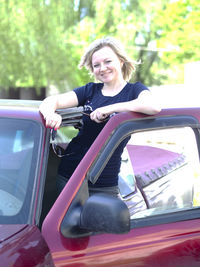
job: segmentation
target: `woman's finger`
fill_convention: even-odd
[[[46,117],[46,127],[54,128],[58,129],[59,128],[62,121],[62,117],[58,114],[54,113],[56,114],[51,115],[48,117]]]

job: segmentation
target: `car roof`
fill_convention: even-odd
[[[42,101],[36,100],[26,100],[10,99],[0,99],[0,106],[4,106],[5,108],[5,106],[10,107],[8,106],[17,107],[15,108],[20,107],[27,107],[36,108],[38,109],[40,104],[41,104]]]
[[[30,116],[37,117],[40,121],[42,116],[39,112],[39,107],[42,101],[38,100],[28,100],[6,99],[0,99],[0,111],[1,115],[5,116],[9,114],[11,116],[15,115],[15,117],[19,116],[32,117]],[[60,109],[56,111],[62,116],[63,120],[63,126],[72,124],[73,125],[81,122],[83,107],[76,107],[74,108]],[[174,108],[164,109],[158,114],[154,117],[160,116],[187,115],[192,116],[196,118],[200,121],[200,107],[193,107],[189,108]],[[118,123],[128,119],[141,118],[148,116],[144,114],[138,113],[127,112],[125,113],[123,112],[116,121]]]
[[[35,100],[28,100],[8,99],[0,99],[0,117],[4,117],[27,118],[41,121],[42,117],[39,111],[39,107],[42,102],[43,101]],[[81,127],[82,123],[82,115],[83,107],[74,107],[76,108],[58,109],[57,111],[62,117],[62,126],[72,125],[73,126]]]
[[[38,109],[41,102],[42,101],[30,100],[25,100],[7,99],[1,99],[0,102],[0,116],[3,117],[12,118],[29,119],[42,122],[42,117]]]

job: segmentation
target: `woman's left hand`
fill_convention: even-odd
[[[93,120],[98,123],[100,123],[107,119],[110,114],[110,113],[107,112],[106,107],[100,107],[102,108],[98,108],[90,114],[91,121],[92,120]]]

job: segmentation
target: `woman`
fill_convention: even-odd
[[[66,156],[62,158],[58,171],[57,183],[59,192],[61,191],[71,176],[77,166],[99,133],[106,123],[109,116],[115,113],[127,111],[141,112],[146,114],[153,115],[159,112],[160,108],[155,104],[150,92],[141,82],[133,83],[128,83],[135,68],[134,63],[129,59],[120,43],[115,38],[107,37],[95,41],[91,44],[83,56],[80,63],[80,67],[85,66],[94,76],[98,83],[89,83],[72,91],[62,94],[48,97],[41,103],[40,110],[46,121],[46,126],[57,129],[60,125],[62,120],[61,116],[55,113],[55,109],[83,106],[85,111],[89,116],[83,114],[83,126],[76,137],[72,139],[66,150]],[[114,153],[94,186],[89,181],[89,189],[90,193],[101,192],[106,192],[118,197],[118,177],[121,161],[121,155],[128,140],[124,140]]]

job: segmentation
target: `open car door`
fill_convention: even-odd
[[[199,119],[192,110],[175,111],[162,111],[158,116],[154,117],[129,113],[119,114],[111,118],[93,144],[77,168],[45,219],[42,228],[42,233],[50,248],[56,266],[160,266],[164,267],[179,266],[199,266],[200,236],[200,218],[199,211],[200,203],[199,199],[200,191],[199,146],[200,141],[199,130]],[[131,137],[127,146],[129,165],[127,172],[133,181],[129,187],[132,191],[128,193],[121,190],[121,199],[115,199],[105,195],[101,195],[89,197],[87,181],[95,183],[116,148],[126,137]],[[131,202],[135,195],[134,204],[137,208],[130,208],[127,201]],[[127,177],[121,177],[126,182]]]

